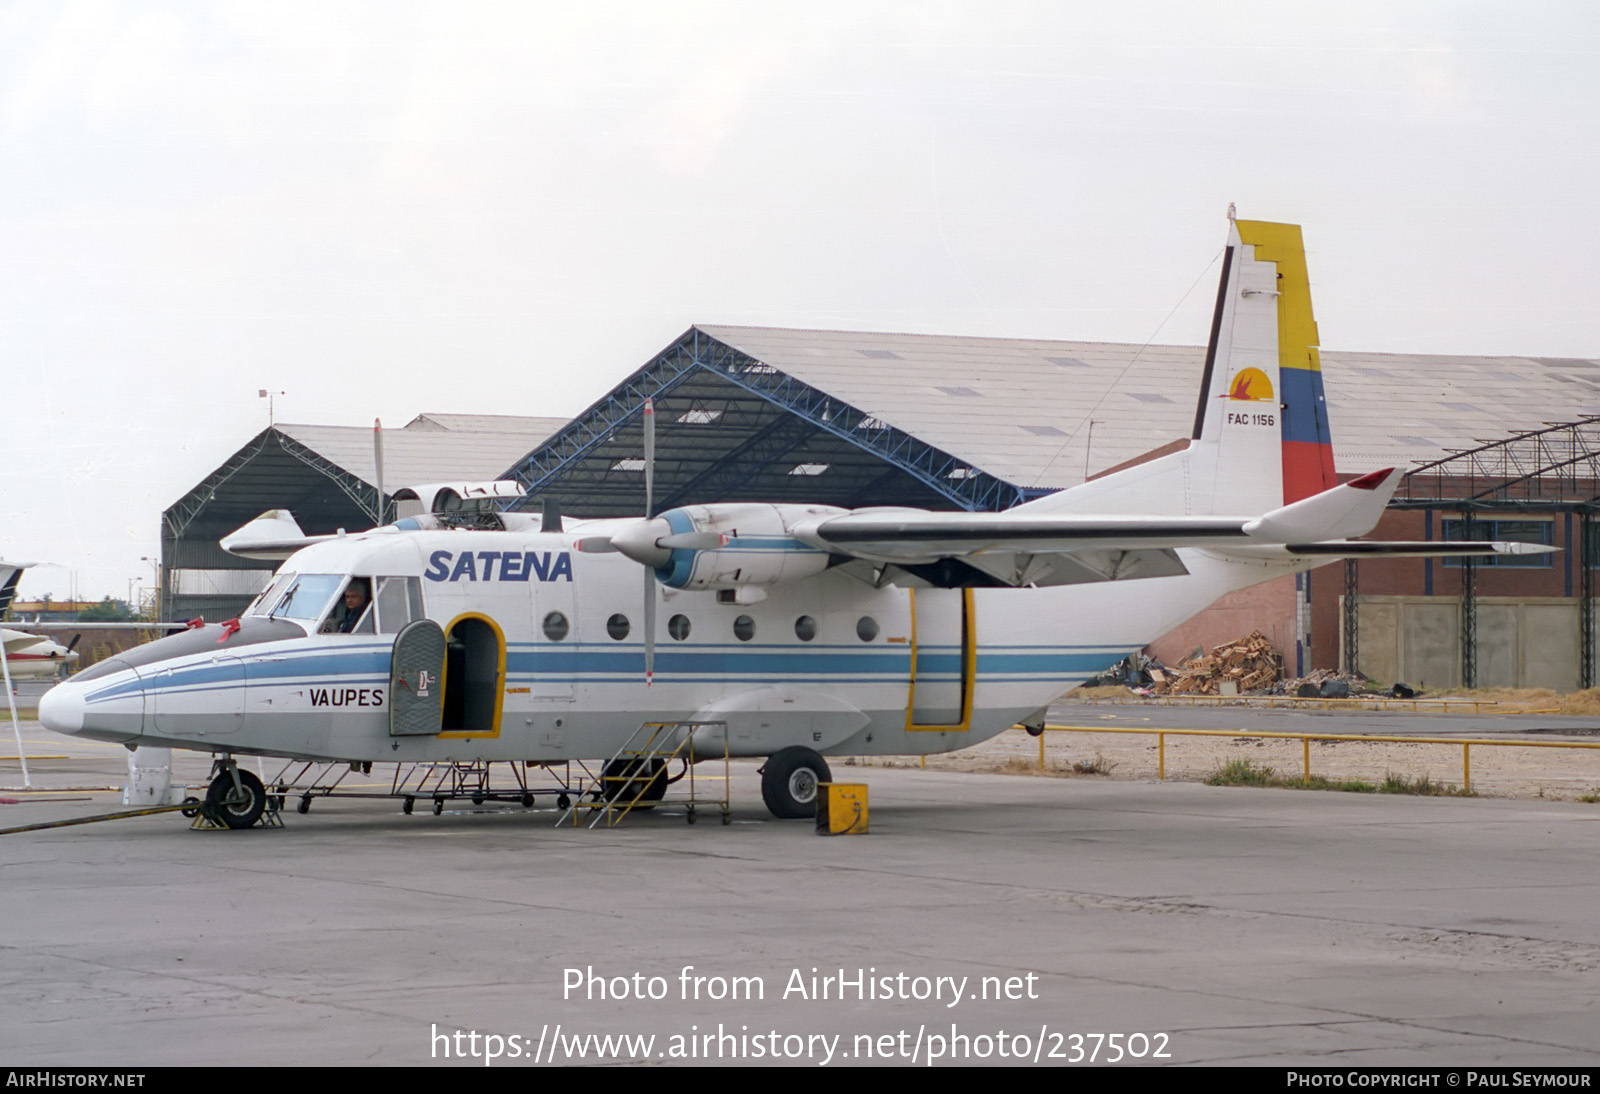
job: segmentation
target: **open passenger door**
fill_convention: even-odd
[[[443,680],[446,651],[445,634],[437,622],[421,618],[408,624],[396,636],[391,663],[390,694],[390,736],[438,735],[442,729],[443,713]]]

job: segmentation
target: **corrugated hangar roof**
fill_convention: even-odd
[[[477,481],[496,475],[568,422],[563,418],[486,415],[452,415],[422,414],[402,428],[384,430],[384,487],[389,494],[402,486],[461,480]],[[317,453],[369,484],[375,484],[376,472],[371,428],[278,423],[275,428],[286,436]]]
[[[640,410],[647,394],[657,400],[657,507],[712,500],[814,501],[849,506],[899,504],[944,508],[999,508],[1082,480],[1190,434],[1204,357],[1200,347],[716,326],[694,327],[512,468],[530,489],[581,515],[637,513],[642,501]],[[1600,408],[1600,362],[1586,360],[1323,352],[1322,361],[1338,470],[1348,474],[1421,463],[1489,437]]]
[[[706,326],[699,330],[1018,486],[1059,488],[1083,480],[1086,454],[1091,475],[1190,434],[1205,350],[1198,347]],[[1425,462],[1485,438],[1600,409],[1600,360],[1426,355],[1323,351],[1321,356],[1338,470],[1350,474]],[[1092,447],[1087,449],[1089,420],[1094,420]]]

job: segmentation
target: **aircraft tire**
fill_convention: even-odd
[[[668,784],[665,761],[657,759],[647,760],[612,760],[603,771],[603,782],[604,794],[607,800],[631,801],[638,794],[638,802],[633,808],[646,808],[663,798]],[[641,795],[638,790],[637,782],[646,778],[650,779]],[[642,770],[647,762],[649,774],[645,775]]]
[[[769,758],[762,771],[762,793],[764,802],[773,816],[782,819],[810,818],[815,816],[819,783],[831,781],[831,770],[821,754],[802,746],[792,746],[778,751]]]
[[[266,807],[267,794],[261,780],[251,771],[240,769],[238,773],[240,785],[245,793],[244,801],[228,801],[234,789],[232,775],[226,771],[220,772],[209,785],[205,803],[214,819],[231,829],[247,828],[257,823]]]

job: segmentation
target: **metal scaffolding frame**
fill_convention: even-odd
[[[974,511],[1004,509],[1052,490],[1021,487],[997,478],[693,327],[686,333],[511,469],[530,497],[511,506],[520,509],[548,490],[582,498],[597,507],[628,504],[640,491],[636,469],[624,463],[639,452],[643,401],[653,398],[657,409],[658,462],[657,487],[662,507],[723,500],[764,474],[771,486],[776,462],[824,444],[834,453],[855,453],[854,460],[829,468],[829,497],[859,496],[898,479],[938,506]],[[702,433],[693,448],[681,438],[691,435],[697,414],[702,421],[715,415],[726,431],[727,447],[708,456]]]
[[[1579,544],[1580,683],[1584,688],[1595,686],[1595,609],[1591,566],[1595,561],[1588,530],[1592,518],[1600,512],[1600,416],[1586,416],[1573,422],[1557,423],[1480,444],[1417,467],[1406,475],[1390,507],[1396,509],[1451,510],[1461,512],[1463,537],[1478,538],[1480,522],[1489,514],[1562,513],[1577,517]],[[1469,556],[1461,559],[1462,685],[1475,686],[1477,678],[1477,563]]]

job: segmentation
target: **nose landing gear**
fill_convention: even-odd
[[[267,807],[268,795],[262,782],[254,773],[239,768],[237,762],[230,757],[217,761],[217,772],[209,785],[200,811],[205,818],[215,824],[231,829],[249,828],[259,822]]]

